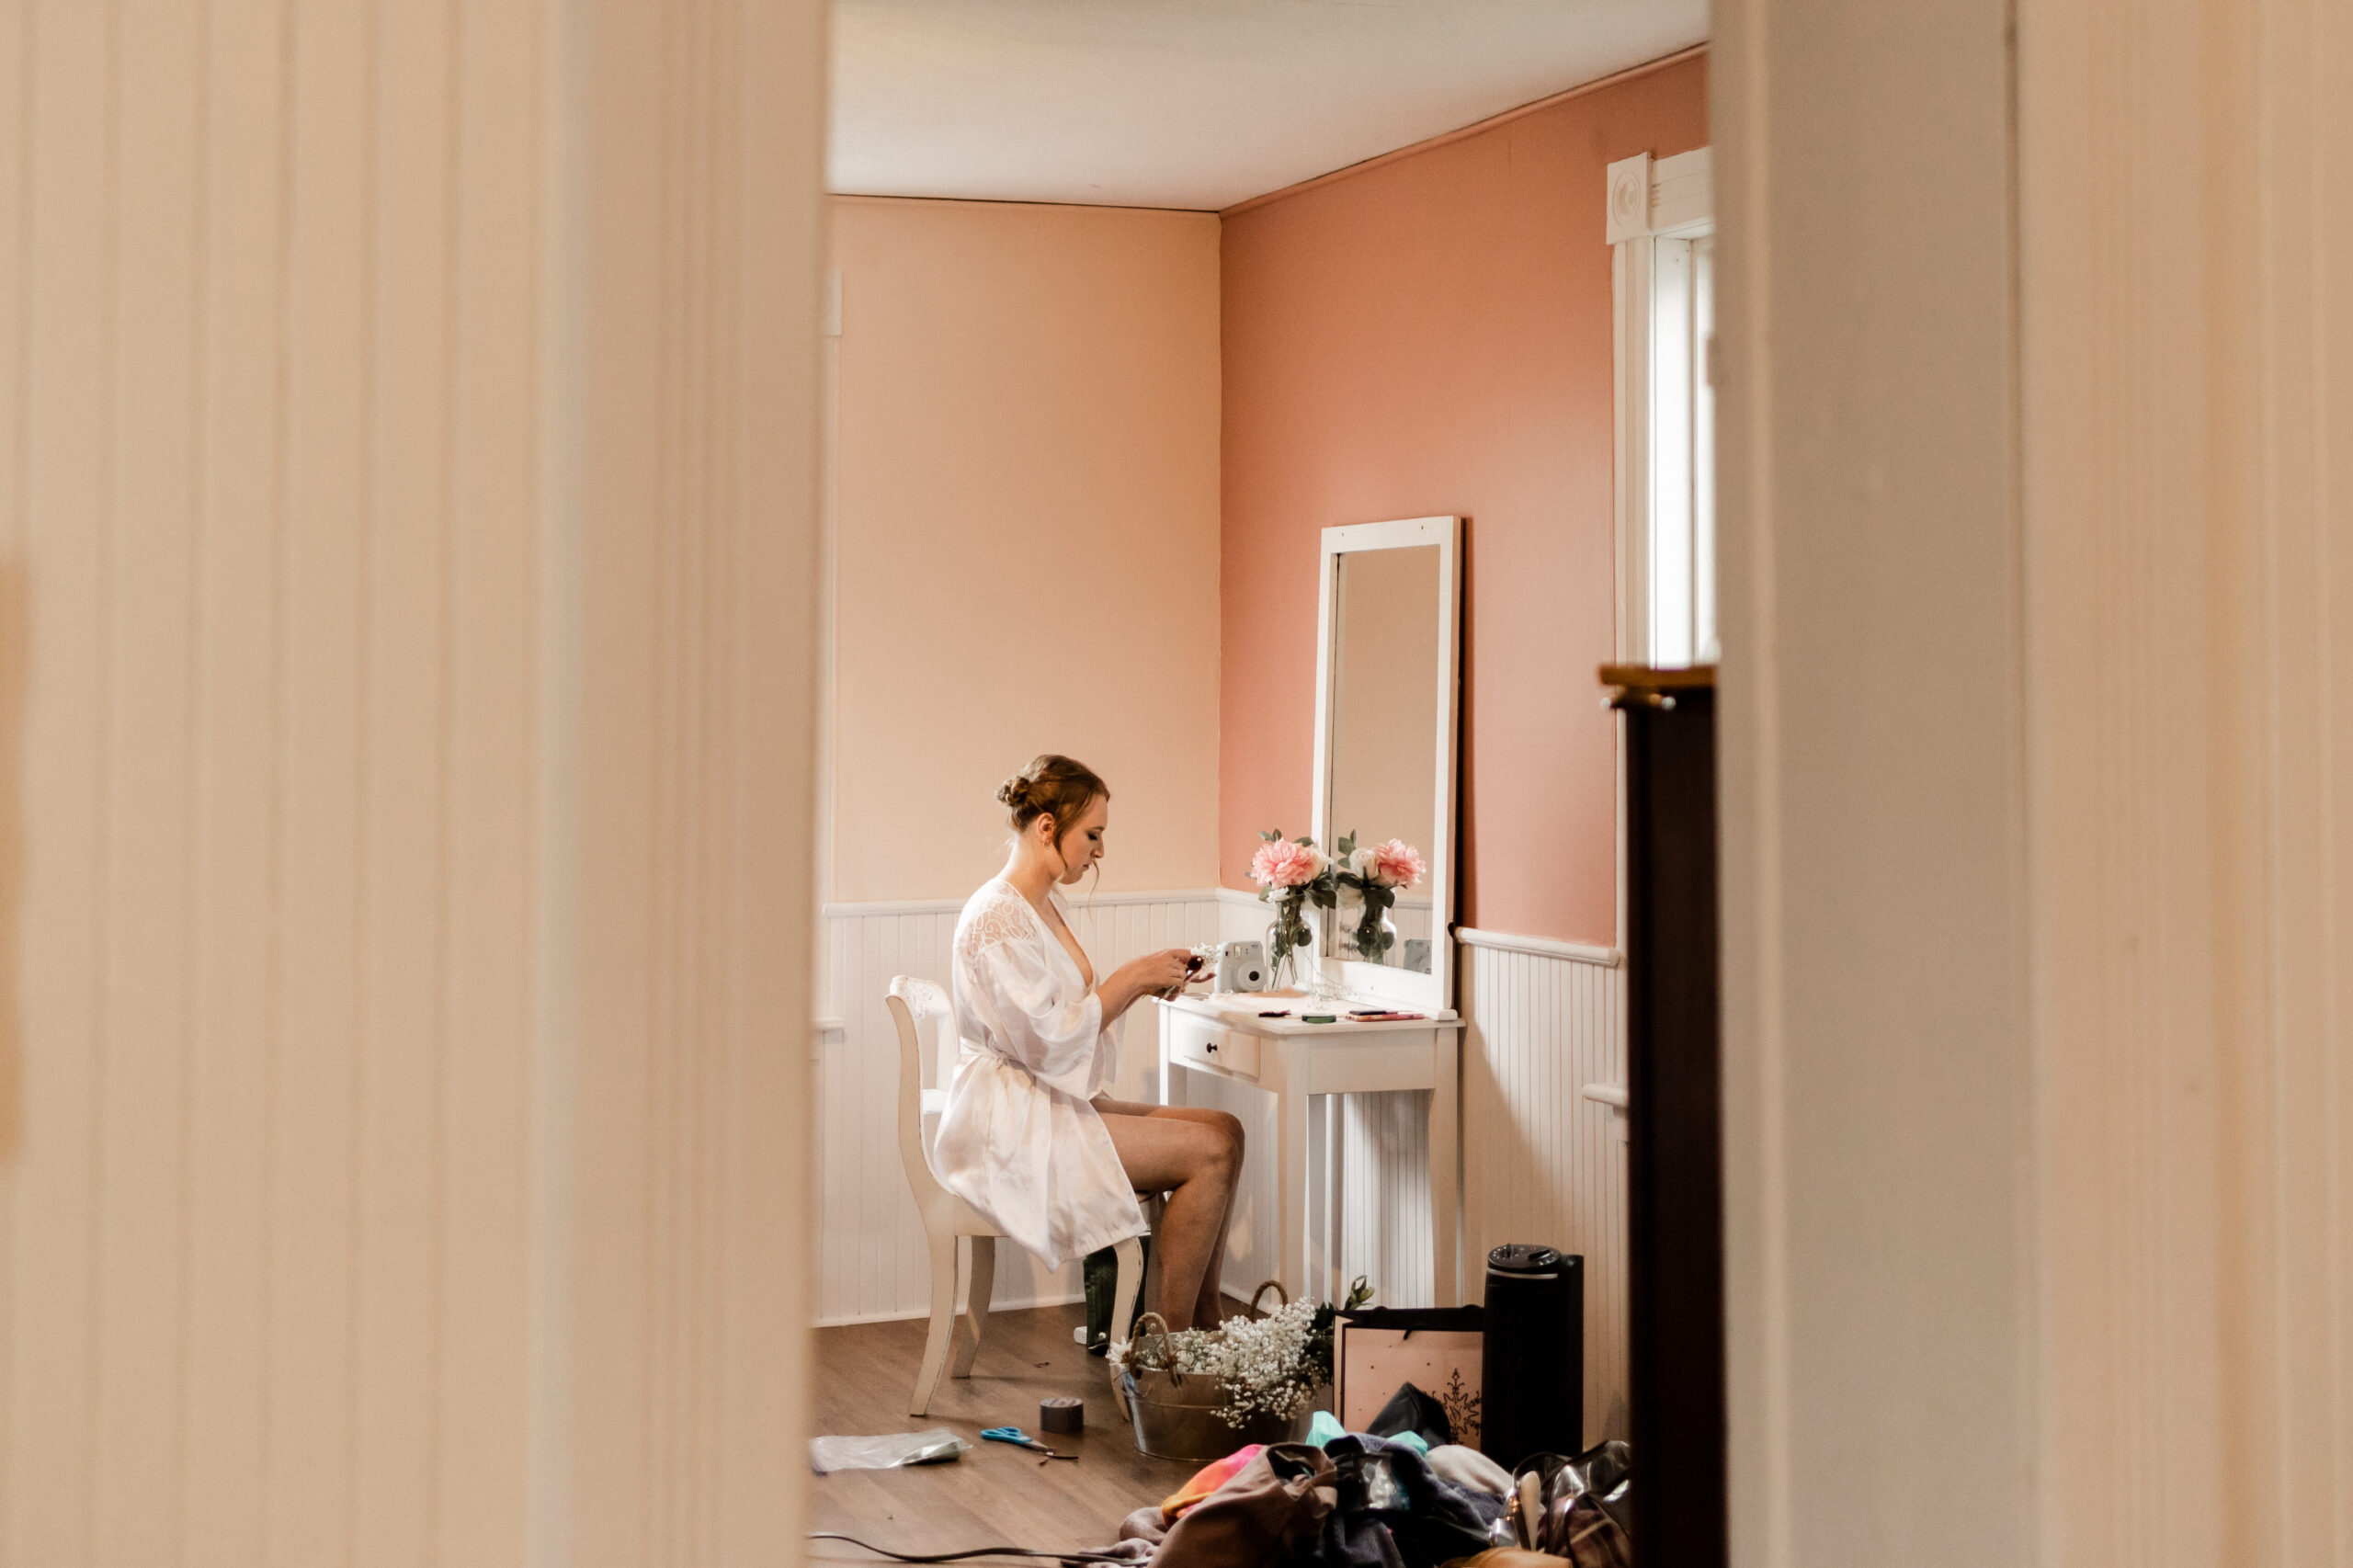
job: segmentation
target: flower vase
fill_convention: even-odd
[[[1305,914],[1305,897],[1300,896],[1274,901],[1274,917],[1267,932],[1266,946],[1271,987],[1278,991],[1296,988],[1301,975],[1312,970],[1314,931]]]
[[[1387,889],[1343,887],[1336,909],[1337,951],[1348,960],[1396,967],[1402,963],[1403,955],[1398,928],[1389,912],[1396,896]]]

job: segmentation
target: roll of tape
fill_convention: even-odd
[[[1080,1399],[1065,1396],[1057,1396],[1041,1400],[1040,1407],[1040,1426],[1045,1433],[1072,1434],[1082,1432],[1084,1424],[1084,1404]]]

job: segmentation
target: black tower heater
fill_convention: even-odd
[[[1577,1453],[1582,1450],[1583,1357],[1583,1257],[1539,1245],[1513,1243],[1490,1252],[1485,1277],[1481,1450],[1508,1471],[1534,1452]]]

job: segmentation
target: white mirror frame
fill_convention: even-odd
[[[1337,612],[1338,561],[1342,554],[1435,545],[1438,550],[1438,656],[1433,676],[1438,687],[1434,842],[1424,847],[1432,912],[1430,933],[1431,971],[1428,974],[1327,956],[1325,940],[1319,939],[1317,963],[1322,979],[1352,998],[1386,1003],[1438,1016],[1451,1016],[1455,961],[1454,909],[1455,786],[1459,703],[1459,551],[1461,518],[1447,516],[1331,528],[1322,530],[1312,833],[1318,846],[1330,853],[1336,829],[1329,808],[1333,672],[1339,618]],[[1318,937],[1329,937],[1335,923],[1326,918]]]

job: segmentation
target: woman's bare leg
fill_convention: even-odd
[[[1157,1244],[1160,1250],[1160,1300],[1155,1308],[1174,1329],[1215,1322],[1223,1242],[1238,1185],[1243,1152],[1242,1124],[1227,1113],[1187,1108],[1156,1107],[1108,1100],[1096,1101],[1131,1183],[1138,1189],[1168,1193]]]
[[[1196,1326],[1213,1326],[1223,1319],[1222,1279],[1232,1216],[1239,1196],[1238,1172],[1244,1161],[1245,1142],[1243,1123],[1227,1113],[1172,1107],[1177,1113],[1204,1119],[1233,1142],[1233,1164],[1237,1172],[1202,1280],[1195,1309]]]
[[[1213,1327],[1223,1319],[1222,1279],[1228,1232],[1238,1192],[1238,1179],[1230,1196],[1197,1300],[1194,1315],[1196,1326]],[[1239,1140],[1241,1134],[1237,1126],[1235,1136]]]
[[[1222,1280],[1227,1237],[1239,1191],[1238,1178],[1232,1186],[1194,1307],[1194,1326],[1213,1326],[1223,1319]],[[1186,1107],[1165,1108],[1153,1105],[1098,1100],[1098,1108],[1119,1114],[1183,1119],[1203,1123],[1233,1141],[1234,1166],[1238,1172],[1245,1151],[1245,1129],[1239,1119],[1222,1111]]]

